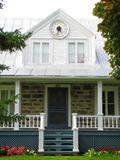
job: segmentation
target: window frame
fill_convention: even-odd
[[[82,65],[88,63],[89,59],[89,54],[88,43],[88,39],[80,39],[76,40],[68,40],[67,42],[67,46],[66,44],[67,48],[67,64],[72,65],[77,64],[78,65]],[[84,45],[84,62],[82,63],[78,63],[78,59],[77,55],[78,57],[77,51],[78,43],[83,43]],[[70,63],[69,60],[69,43],[75,43],[75,63]]]
[[[32,39],[31,42],[31,50],[32,52],[31,57],[31,61],[33,65],[46,64],[44,65],[49,64],[51,63],[51,44],[49,40],[44,40],[36,39]],[[48,43],[49,45],[49,49],[48,58],[48,62],[47,63],[43,62],[42,61],[42,47],[43,43]],[[34,54],[33,50],[34,52],[34,43],[40,43],[40,50],[39,63],[35,63],[33,60]]]
[[[1,91],[8,91],[8,99],[10,96],[10,92],[13,91],[15,92],[15,88],[14,85],[8,86],[10,85],[1,86],[0,84],[0,101],[1,99]],[[8,114],[10,114],[10,105],[8,105]],[[15,105],[14,106],[15,108]]]
[[[114,106],[115,104],[114,113],[115,111],[114,115],[118,115],[119,114],[118,101],[118,95],[119,91],[118,93],[118,87],[116,86],[110,87],[112,86],[105,86],[104,85],[103,90],[105,93],[105,94],[110,91],[113,91],[114,93]],[[106,114],[105,113],[106,117],[108,115],[109,117],[108,112],[108,103],[106,104],[105,104],[105,108]],[[105,103],[108,102],[107,101],[106,97],[107,98],[105,95]],[[102,103],[103,105],[103,101],[102,99]],[[102,93],[103,93],[103,92],[102,91]],[[106,109],[106,107],[107,107],[107,108]]]

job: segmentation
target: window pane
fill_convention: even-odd
[[[114,91],[109,91],[108,94],[108,103],[114,103]]]
[[[33,44],[33,63],[39,63],[40,57],[40,43],[37,43],[37,42]]]
[[[84,63],[84,43],[78,43],[77,46],[77,62],[80,63]]]
[[[105,106],[104,102],[103,105],[103,115],[106,115]]]
[[[2,90],[1,93],[1,100],[3,101],[8,99],[8,91],[6,90]],[[8,105],[7,105],[2,108],[3,110],[3,114],[5,114],[5,116],[8,112]]]
[[[105,92],[103,90],[102,94],[102,98],[104,104],[105,102]]]
[[[43,43],[42,46],[42,62],[44,63],[48,63],[49,61],[49,43]]]
[[[7,100],[8,98],[8,91],[6,90],[2,90],[1,93],[1,100]]]
[[[75,43],[69,43],[69,47],[68,45],[69,49],[68,47],[69,56],[68,54],[69,58],[69,63],[75,63]]]
[[[115,109],[113,108],[115,108],[114,104],[108,104],[108,115],[114,115],[115,113]]]

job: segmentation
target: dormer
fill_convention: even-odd
[[[75,65],[79,66],[88,65],[93,65],[95,62],[95,35],[84,26],[59,9],[55,12],[39,23],[31,29],[33,33],[31,37],[27,42],[27,46],[24,51],[23,56],[23,64],[26,66],[34,66],[39,67],[45,65],[66,65],[70,66]]]

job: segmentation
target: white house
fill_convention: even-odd
[[[9,145],[23,145],[29,148],[35,149],[41,152],[63,152],[61,153],[83,152],[92,147],[96,148],[107,147],[111,147],[116,148],[120,147],[120,107],[119,103],[120,99],[120,82],[110,78],[109,74],[111,70],[109,65],[107,56],[102,49],[104,41],[100,34],[97,31],[97,20],[75,20],[65,13],[60,8],[43,20],[35,19],[0,19],[0,27],[10,31],[20,27],[22,32],[32,32],[32,36],[26,41],[26,48],[21,52],[17,52],[12,54],[8,53],[4,53],[0,55],[0,64],[10,65],[11,69],[8,71],[6,70],[0,73],[0,98],[5,99],[15,94],[19,94],[21,95],[16,104],[8,106],[8,112],[12,114],[16,113],[25,115],[25,119],[20,122],[7,122],[0,124],[0,144]]]

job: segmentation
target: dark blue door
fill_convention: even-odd
[[[66,128],[68,125],[68,89],[66,88],[62,88],[58,87],[52,88],[53,87],[49,88],[48,89],[48,127],[51,128]]]

